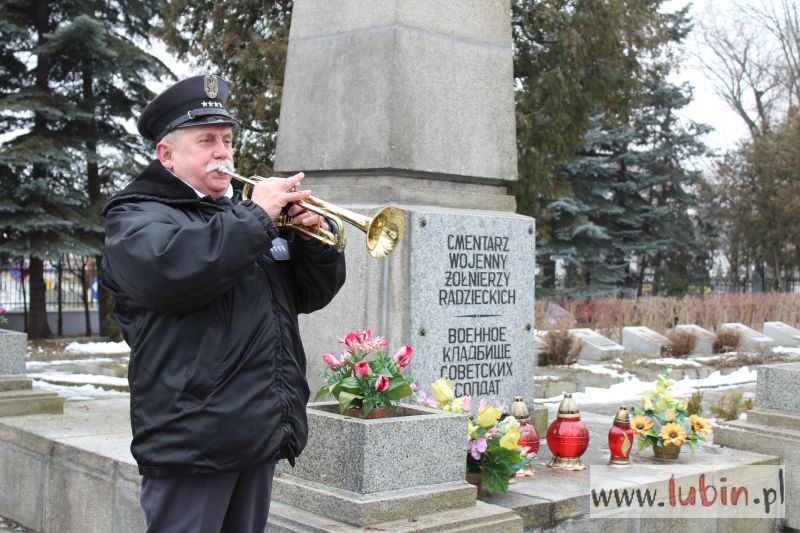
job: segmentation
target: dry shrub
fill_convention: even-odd
[[[544,338],[545,346],[543,350],[538,355],[538,366],[568,365],[577,361],[580,353],[581,345],[580,341],[576,341],[569,333],[567,328],[549,330]]]
[[[650,297],[633,300],[610,298],[585,299],[581,300],[569,299],[557,302],[578,321],[577,327],[588,327],[599,331],[616,340],[620,340],[622,327],[642,325],[663,333],[677,324],[695,324],[710,330],[717,330],[722,323],[742,323],[759,331],[764,321],[780,321],[796,326],[800,323],[800,293],[743,293],[741,294],[711,295],[679,298]],[[538,329],[548,329],[547,301],[537,301],[536,316]]]
[[[670,352],[671,357],[685,358],[693,353],[699,340],[696,334],[690,331],[680,330],[673,330],[667,335],[668,341],[666,346]]]
[[[703,392],[697,391],[692,394],[687,403],[687,415],[702,415],[702,404]]]
[[[712,405],[710,409],[718,420],[736,420],[742,412],[753,409],[753,402],[752,398],[743,399],[743,393],[740,391],[733,391],[727,401],[725,395],[720,396],[716,405]]]
[[[722,328],[716,332],[712,346],[712,350],[714,354],[719,354],[738,350],[741,343],[741,334],[735,330],[727,328]]]

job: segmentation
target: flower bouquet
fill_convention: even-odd
[[[631,421],[631,426],[638,439],[638,451],[652,445],[657,456],[667,450],[665,458],[676,458],[682,444],[687,443],[693,451],[697,441],[706,441],[705,437],[713,432],[707,419],[696,415],[687,415],[688,400],[676,400],[668,389],[674,384],[674,380],[668,378],[669,370],[658,376],[655,390],[644,392],[640,406],[633,405],[634,416]]]
[[[482,486],[488,493],[507,492],[509,480],[514,473],[528,464],[534,455],[527,455],[526,450],[517,444],[520,438],[519,423],[513,416],[506,416],[507,406],[501,403],[492,406],[483,400],[478,405],[475,414],[471,412],[471,396],[455,397],[452,386],[446,378],[441,378],[431,385],[433,396],[428,396],[423,392],[418,395],[417,401],[420,405],[437,408],[450,412],[470,414],[466,441],[467,463],[467,473],[481,473]]]
[[[339,356],[331,352],[327,353],[322,356],[327,365],[322,374],[324,384],[315,395],[315,400],[325,394],[331,394],[338,400],[341,414],[349,407],[361,409],[363,418],[369,418],[370,412],[376,409],[394,407],[401,399],[411,395],[416,386],[413,378],[404,373],[411,361],[412,349],[408,346],[401,346],[390,357],[386,351],[387,341],[381,336],[372,336],[372,330],[351,332],[338,343],[345,345]]]

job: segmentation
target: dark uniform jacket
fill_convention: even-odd
[[[297,315],[322,308],[332,299],[346,279],[344,256],[318,242],[296,239],[288,244],[291,260],[276,260],[269,251],[278,231],[264,210],[250,201],[219,206],[209,197],[199,198],[194,190],[154,161],[133,183],[111,199],[103,211],[106,221],[105,251],[100,280],[114,294],[116,315],[131,351],[129,378],[131,395],[132,451],[142,474],[161,475],[241,471],[280,457],[293,461],[305,447],[307,436],[306,404],[309,398],[305,356],[299,335]]]

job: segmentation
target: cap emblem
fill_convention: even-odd
[[[216,76],[210,75],[204,76],[204,86],[205,92],[208,98],[214,99],[218,94],[218,82]]]

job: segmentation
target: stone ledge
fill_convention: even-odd
[[[371,531],[459,533],[484,533],[488,531],[507,533],[521,533],[523,529],[523,520],[515,513],[508,509],[478,501],[472,507],[450,510],[428,515],[419,514],[409,518],[372,524],[367,528],[352,525],[309,513],[292,506],[273,501],[271,505],[268,527],[270,533],[290,532],[295,533],[362,533],[366,530]]]

